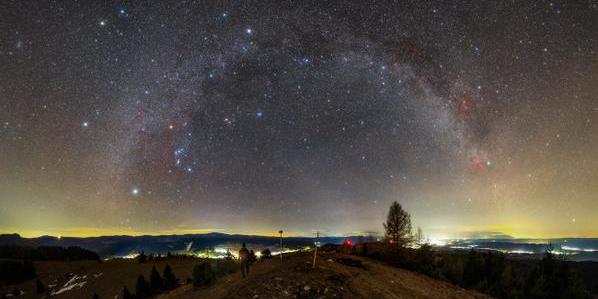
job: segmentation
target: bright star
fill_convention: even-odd
[[[83,122],[82,125],[84,127],[88,127],[89,125],[89,123],[87,122]]]
[[[140,189],[136,187],[134,187],[131,191],[131,193],[135,196],[139,195],[140,191]]]
[[[251,28],[248,28],[245,30],[247,34],[252,34],[252,32],[253,32]]]
[[[103,20],[99,22],[100,27],[101,26],[105,26],[106,25],[106,21]]]

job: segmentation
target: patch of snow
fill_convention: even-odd
[[[79,277],[78,275],[74,274],[73,275],[65,284],[64,284],[62,288],[56,291],[51,292],[52,296],[60,294],[71,290],[77,287],[81,288],[85,285],[87,281],[83,280],[88,276]]]
[[[9,293],[4,296],[8,298],[11,297],[16,297],[13,293]],[[20,296],[24,294],[25,294],[25,292],[21,290],[19,290],[19,294],[16,296]]]
[[[76,279],[77,281],[78,277],[77,275],[73,275],[70,280],[66,282],[64,286],[67,287],[65,286],[72,284]]]

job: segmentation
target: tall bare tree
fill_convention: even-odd
[[[415,240],[414,240],[417,245],[421,245],[425,243],[425,238],[422,230],[421,227],[418,226],[414,237]]]

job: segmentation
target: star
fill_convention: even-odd
[[[520,3],[516,11],[477,3],[449,7],[421,0],[415,9],[395,3],[354,1],[342,6],[338,2],[302,1],[289,5],[265,0],[247,5],[235,2],[209,6],[194,2],[169,7],[144,3],[94,1],[94,6],[60,5],[47,9],[9,0],[0,17],[7,22],[5,43],[0,47],[6,88],[2,88],[0,115],[0,189],[15,196],[0,196],[0,206],[26,212],[44,190],[51,190],[38,223],[2,209],[0,231],[15,227],[43,232],[61,222],[66,233],[74,225],[118,227],[123,218],[137,231],[155,232],[182,224],[200,228],[209,224],[233,231],[241,227],[296,231],[328,228],[340,234],[364,229],[380,231],[389,202],[397,198],[422,226],[445,227],[447,235],[463,228],[508,227],[518,236],[527,232],[595,235],[598,222],[592,216],[596,159],[592,150],[598,142],[598,95],[591,89],[598,78],[594,61],[598,47],[598,31],[588,30],[596,23],[586,5]],[[86,198],[85,208],[58,210],[71,204],[68,198]],[[465,15],[493,25],[479,28]],[[551,217],[559,207],[564,209],[565,217]],[[531,229],[505,222],[514,221],[535,226]],[[377,209],[362,209],[373,202]],[[517,34],[502,34],[518,28]]]

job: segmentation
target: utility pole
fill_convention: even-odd
[[[282,263],[283,246],[283,230],[279,230],[280,238],[280,259]]]
[[[315,247],[313,261],[312,268],[314,268],[315,270],[316,266],[317,255],[319,244],[319,231],[317,231],[316,234],[316,242],[314,243]]]

